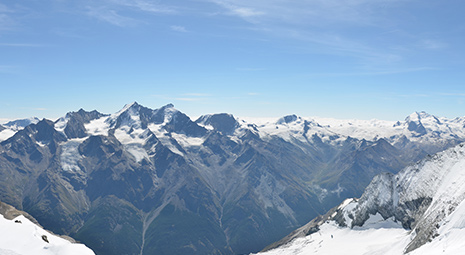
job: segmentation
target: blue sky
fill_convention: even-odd
[[[151,108],[157,108],[169,103],[194,118],[207,113],[228,112],[240,116],[278,117],[288,114],[323,117],[400,120],[414,111],[425,111],[439,116],[452,117],[465,116],[465,18],[463,14],[465,2],[461,0],[286,0],[79,0],[2,0],[0,6],[0,120],[37,116],[41,118],[56,118],[81,108],[109,113],[116,112],[126,104],[134,101]]]

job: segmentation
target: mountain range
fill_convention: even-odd
[[[194,121],[170,104],[153,110],[133,102],[112,115],[82,109],[67,114],[56,121],[32,119],[4,124],[0,131],[0,199],[31,214],[45,227],[59,234],[69,235],[85,244],[99,254],[239,254],[256,252],[330,209],[349,197],[359,197],[375,175],[385,172],[395,174],[405,167],[427,156],[457,145],[465,140],[465,118],[448,119],[436,117],[423,112],[410,115],[404,121],[356,120],[339,120],[319,118],[305,118],[291,115],[276,119],[238,118],[226,113],[204,115]]]

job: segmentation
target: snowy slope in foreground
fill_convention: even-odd
[[[334,254],[357,255],[383,255],[385,254],[398,255],[404,254],[404,250],[411,238],[410,231],[404,229],[392,220],[384,220],[381,216],[377,215],[377,217],[371,216],[375,222],[377,218],[381,222],[371,224],[367,226],[352,229],[338,226],[334,221],[322,225],[317,233],[305,237],[299,238],[288,244],[273,250],[259,254],[266,255],[282,255],[315,254]],[[412,255],[462,254],[465,248],[465,243],[463,240],[465,233],[465,229],[456,228],[445,232],[439,237],[415,250],[407,254]]]
[[[360,199],[347,200],[338,207],[333,209],[324,216],[316,219],[282,240],[280,247],[262,254],[406,254],[461,254],[465,249],[465,242],[463,238],[465,230],[465,148],[463,144],[426,159],[419,163],[407,168],[395,175],[389,174],[382,174],[375,177]]]
[[[12,220],[5,219],[3,215],[0,215],[0,254],[3,255],[66,255],[93,255],[94,252],[82,244],[76,244],[51,234],[21,215]],[[45,235],[48,243],[42,239]],[[21,223],[14,222],[19,220]]]

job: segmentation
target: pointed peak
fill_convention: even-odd
[[[435,116],[428,113],[424,111],[421,111],[419,112],[416,111],[414,112],[405,118],[405,121],[420,121],[420,120],[433,117],[433,118],[438,119]]]
[[[118,116],[130,110],[134,111],[135,109],[136,111],[142,106],[140,105],[135,101],[134,102],[124,105],[124,106],[121,110],[114,114],[117,116]]]
[[[141,106],[142,105],[138,104],[135,100],[134,102],[127,104],[122,108],[124,109],[137,108]]]
[[[179,112],[180,111],[176,109],[172,103],[170,103],[162,107],[157,110],[159,112],[163,112],[170,120],[172,115]]]
[[[163,109],[170,108],[174,108],[174,104],[170,103],[162,107]]]
[[[405,118],[405,121],[416,121],[420,119],[420,114],[416,111],[412,113]]]

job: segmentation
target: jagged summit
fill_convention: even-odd
[[[83,138],[89,135],[88,134],[85,125],[96,119],[103,117],[108,115],[101,113],[95,110],[88,112],[81,108],[76,112],[68,112],[65,116],[58,119],[55,123],[55,128],[61,132],[62,132],[69,138]]]

